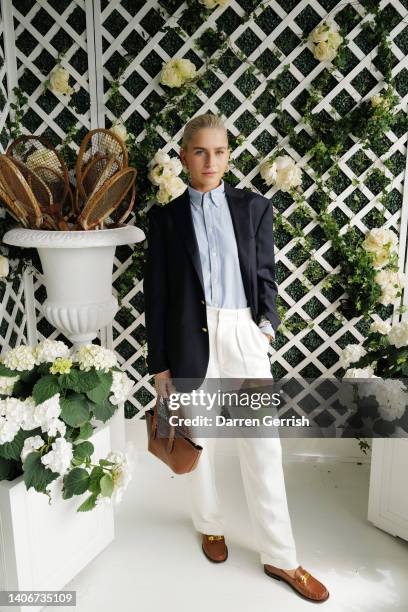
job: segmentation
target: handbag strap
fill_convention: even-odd
[[[158,395],[154,408],[152,423],[152,438],[156,438],[157,433],[158,421],[158,407],[160,399]],[[176,429],[174,425],[170,425],[170,434],[168,439],[167,450],[168,454],[172,452],[174,447],[174,441]]]

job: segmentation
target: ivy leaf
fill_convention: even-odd
[[[37,405],[49,399],[60,391],[57,377],[50,375],[39,379],[35,384],[33,388],[32,395],[36,404]]]
[[[111,372],[106,373],[100,372],[98,374],[99,384],[93,389],[88,391],[87,394],[88,398],[93,402],[97,404],[102,404],[107,398],[110,392],[112,384],[113,377]]]
[[[92,510],[96,505],[96,499],[98,494],[93,493],[93,494],[88,497],[79,507],[76,512],[84,512]]]
[[[110,474],[104,474],[100,481],[101,493],[102,495],[106,497],[110,497],[112,496],[113,488],[113,480]]]
[[[39,492],[45,492],[46,486],[54,480],[59,477],[58,473],[53,472],[42,464],[41,460],[41,456],[39,452],[31,452],[26,458],[23,465],[24,475],[24,479],[27,489],[32,487]]]
[[[63,483],[64,489],[63,494],[63,498],[66,499],[70,498],[74,495],[79,495],[85,492],[88,488],[89,482],[90,480],[88,472],[82,468],[76,467],[63,477]]]
[[[73,454],[76,459],[81,459],[82,461],[88,458],[90,458],[94,451],[94,447],[92,443],[88,441],[85,441],[73,447]]]
[[[60,402],[62,419],[69,425],[73,427],[81,426],[91,419],[87,401],[82,394],[73,394],[68,398],[63,398]]]

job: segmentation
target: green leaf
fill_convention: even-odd
[[[108,397],[112,384],[113,377],[111,372],[106,373],[102,372],[98,373],[99,382],[98,386],[91,390],[87,392],[87,395],[90,400],[97,404],[102,404]]]
[[[96,499],[98,494],[93,494],[88,497],[79,507],[76,512],[84,512],[92,510],[96,505]]]
[[[4,480],[8,480],[10,481],[14,479],[21,474],[20,462],[13,460],[8,460],[0,457],[0,481]]]
[[[73,454],[76,459],[86,460],[84,459],[89,458],[90,458],[92,454],[94,451],[94,447],[92,443],[88,441],[85,441],[73,447]]]
[[[0,364],[0,376],[9,377],[14,377],[20,374],[20,372],[13,370],[8,369],[4,364]]]
[[[49,399],[60,391],[57,377],[52,375],[48,375],[41,378],[36,382],[33,388],[32,395],[36,404],[37,405]]]
[[[92,469],[90,476],[90,480],[88,488],[88,490],[94,493],[98,494],[101,492],[101,488],[100,481],[104,474],[102,467],[96,466]]]
[[[105,423],[107,421],[111,418],[116,410],[117,410],[118,406],[114,405],[106,398],[102,403],[95,403],[91,402],[90,407],[96,419],[97,419]]]
[[[24,479],[27,489],[32,487],[39,492],[45,492],[47,485],[57,478],[58,478],[59,474],[52,471],[43,465],[41,461],[41,456],[39,452],[31,452],[26,458],[23,465],[24,475]]]
[[[90,480],[88,472],[82,468],[76,467],[63,477],[64,492],[63,496],[65,500],[75,495],[79,495],[85,492],[88,488],[89,482]]]
[[[22,449],[24,444],[24,440],[29,437],[36,435],[41,435],[41,428],[37,428],[34,430],[29,431],[19,430],[19,431],[11,442],[4,443],[3,445],[0,445],[0,457],[6,459],[10,459],[20,461],[20,457]]]
[[[78,393],[85,393],[92,390],[100,384],[100,380],[96,371],[92,370],[86,372],[75,369],[71,369],[69,374],[60,375],[59,382],[61,387],[75,391]]]
[[[110,474],[106,474],[101,478],[100,482],[101,492],[102,495],[107,497],[111,497],[113,490],[113,480]]]
[[[81,425],[79,433],[76,439],[76,440],[89,438],[93,433],[94,429],[90,422],[86,422],[85,424]]]
[[[77,427],[83,425],[90,420],[90,414],[86,399],[80,394],[73,394],[68,398],[64,398],[60,400],[61,414],[62,419],[70,426]]]

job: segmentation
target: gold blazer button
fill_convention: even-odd
[[[207,328],[203,327],[201,329],[205,332],[207,332]]]

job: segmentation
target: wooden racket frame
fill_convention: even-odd
[[[26,208],[16,196],[11,185],[7,181],[5,178],[0,164],[0,182],[3,186],[3,189],[12,201],[13,202],[17,202],[17,207],[22,207],[24,210],[31,224],[36,228],[40,228],[43,221],[43,217],[41,209],[31,189],[15,163],[14,159],[6,154],[0,154],[0,163],[2,161],[10,168],[12,173],[26,194],[27,198],[31,205],[32,209],[32,217],[29,213]]]

